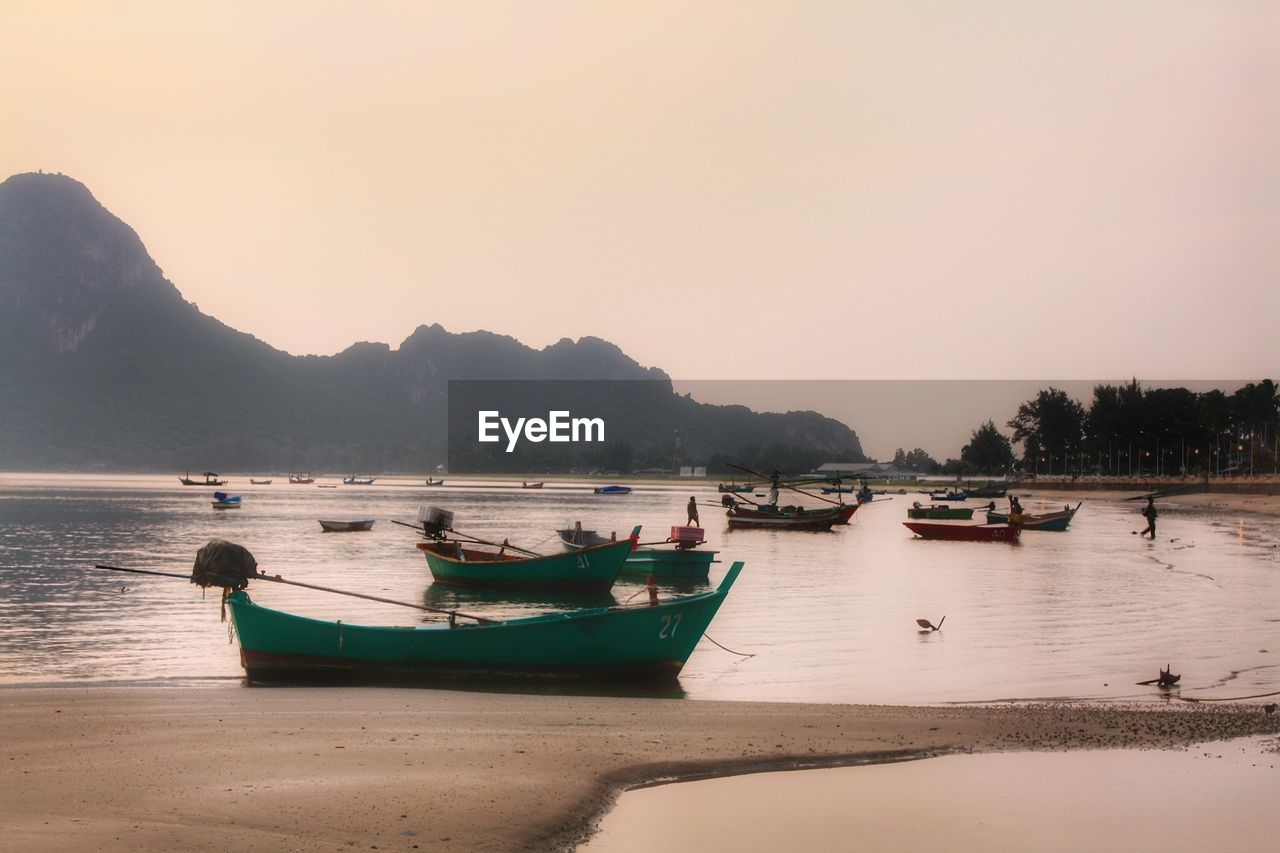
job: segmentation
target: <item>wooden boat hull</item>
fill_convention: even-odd
[[[1069,510],[1052,513],[1040,514],[1023,514],[1018,524],[1023,530],[1029,530],[1051,532],[1062,532],[1066,531],[1080,505]],[[1006,513],[992,512],[987,512],[987,523],[992,524],[1010,524],[1010,516]]]
[[[682,549],[672,547],[638,548],[627,557],[621,571],[621,576],[642,580],[652,577],[658,581],[704,581],[708,579],[710,567],[718,552],[710,550]]]
[[[370,485],[374,484],[376,478],[363,479],[345,478],[342,481],[344,485]]]
[[[300,477],[290,476],[288,480],[290,484],[298,484],[309,485],[315,482],[315,477]]]
[[[903,522],[913,533],[925,539],[960,541],[999,542],[1017,542],[1020,532],[1019,528],[1007,525],[956,525],[922,521],[920,522]]]
[[[507,554],[500,558],[496,554],[461,547],[456,541],[421,542],[416,545],[423,553],[436,583],[471,587],[580,593],[606,592],[612,587],[633,544],[627,538],[619,541],[563,553],[533,558]]]
[[[807,531],[819,531],[828,530],[836,524],[846,524],[857,508],[858,504],[849,504],[829,509],[769,510],[738,507],[731,508],[727,514],[729,529],[777,529]]]
[[[964,508],[943,505],[939,506],[924,506],[907,508],[908,518],[930,520],[971,520],[974,512],[973,508]]]
[[[536,483],[528,483],[522,484],[521,489],[542,489],[544,485],[543,481]]]
[[[359,532],[371,530],[375,520],[371,519],[347,521],[318,520],[324,532]]]
[[[255,485],[271,485],[273,481],[272,479],[258,480],[250,479],[250,484]]]
[[[249,681],[265,683],[323,682],[444,681],[460,678],[568,679],[602,681],[676,678],[742,569],[742,563],[734,563],[717,589],[651,605],[598,608],[515,619],[493,624],[449,626],[441,623],[412,627],[372,627],[304,618],[255,605],[244,591],[233,592],[226,600],[241,647],[241,660]]]
[[[212,487],[225,485],[229,481],[220,479],[195,480],[187,477],[179,477],[180,483],[185,486],[207,486]]]
[[[968,496],[966,493],[948,493],[946,494],[930,494],[931,501],[942,502],[965,501]]]
[[[755,487],[748,485],[739,486],[733,485],[718,484],[717,489],[719,493],[749,493],[753,491]]]
[[[235,509],[241,507],[241,502],[238,498],[234,500],[219,501],[217,500],[211,501],[211,505],[213,509],[218,510]]]

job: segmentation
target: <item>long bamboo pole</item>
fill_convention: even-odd
[[[376,596],[285,579],[278,575],[269,575],[258,572],[248,578],[279,583],[385,603],[408,607],[449,616],[451,620],[460,617],[474,620],[481,624],[494,624],[495,620],[456,611]],[[107,570],[178,578],[190,581],[192,576],[183,574],[120,567],[96,563],[95,568]],[[236,579],[220,577],[217,579],[229,582]]]

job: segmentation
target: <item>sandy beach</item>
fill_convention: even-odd
[[[961,752],[1117,748],[1174,748],[1250,735],[1280,733],[1280,715],[1265,715],[1260,701],[1142,708],[1067,704],[925,707],[784,704],[544,696],[394,689],[250,689],[236,688],[85,688],[7,689],[0,693],[3,758],[0,762],[0,817],[7,829],[0,847],[15,850],[109,849],[266,850],[429,849],[442,850],[566,850],[584,840],[623,789],[659,780],[704,778],[737,773],[895,761]]]

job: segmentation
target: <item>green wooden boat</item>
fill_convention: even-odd
[[[709,575],[709,570],[718,552],[711,550],[699,550],[691,548],[661,547],[644,547],[637,549],[628,556],[621,570],[621,576],[643,580],[652,577],[657,581],[706,581]]]
[[[657,603],[570,611],[482,624],[434,623],[411,627],[371,627],[301,617],[255,605],[244,590],[230,593],[226,599],[241,647],[241,659],[250,683],[338,682],[443,681],[460,678],[560,678],[598,680],[672,679],[679,673],[744,566],[734,562],[717,589]]]
[[[707,581],[710,565],[715,561],[716,551],[704,550],[700,551],[693,547],[681,547],[675,542],[668,546],[662,544],[657,547],[638,547],[627,556],[620,573],[624,577],[642,580],[652,577],[658,581]],[[578,553],[585,548],[609,543],[614,541],[600,535],[594,530],[585,530],[578,528],[557,530],[563,546],[568,551]]]
[[[908,517],[915,519],[942,520],[972,520],[973,508],[962,508],[944,504],[936,505],[922,505],[917,502],[907,510]]]
[[[422,551],[436,583],[476,587],[582,593],[606,592],[611,588],[633,546],[633,538],[584,548],[571,552],[533,557],[521,554],[470,548],[455,540],[432,540],[416,543]],[[638,527],[631,536],[638,537]]]

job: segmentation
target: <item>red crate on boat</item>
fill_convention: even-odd
[[[680,526],[672,526],[670,532],[670,540],[677,543],[684,544],[697,544],[705,541],[704,530],[698,527]]]

